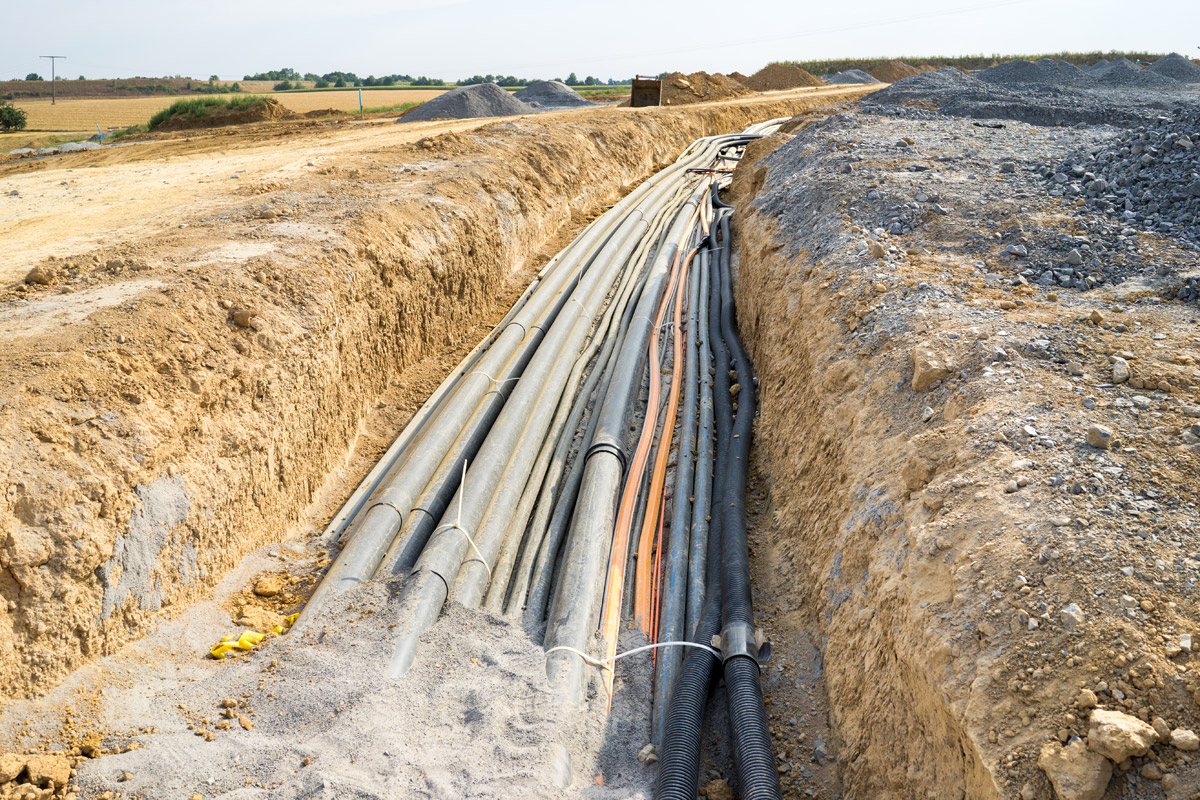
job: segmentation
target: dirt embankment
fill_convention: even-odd
[[[173,114],[156,126],[155,130],[174,131],[248,124],[252,123],[298,119],[299,115],[287,108],[274,98],[262,98],[260,102],[246,103],[216,104],[202,108],[199,113],[179,112]]]
[[[1195,541],[1200,364],[1196,306],[1172,302],[1173,270],[1195,270],[1195,257],[1168,236],[1132,236],[1072,211],[1049,194],[1032,168],[1094,143],[1084,131],[1071,141],[1028,128],[979,135],[969,121],[908,122],[848,115],[808,127],[763,163],[755,163],[784,138],[752,144],[734,182],[740,250],[737,290],[739,322],[756,365],[762,408],[756,436],[775,528],[772,571],[791,574],[792,604],[820,645],[841,779],[847,798],[1053,798],[1049,779],[1074,771],[1084,796],[1192,798],[1200,788],[1200,772],[1185,741],[1200,724],[1200,699],[1192,640],[1200,623],[1192,597],[1198,570]],[[1108,276],[1104,290],[1078,291],[1030,282],[1027,265],[1074,259],[1085,242],[1096,273]],[[1091,735],[1097,706],[1153,731],[1144,747],[1114,757]],[[967,170],[987,189],[961,184]]]
[[[215,184],[213,192],[234,192],[242,201],[179,220],[170,232],[137,240],[120,240],[33,263],[48,282],[11,287],[0,294],[0,435],[8,446],[0,457],[0,566],[0,689],[9,696],[41,692],[86,660],[111,653],[141,634],[163,610],[199,599],[250,550],[290,535],[306,506],[352,452],[365,414],[403,369],[477,333],[505,281],[564,227],[594,213],[672,158],[693,139],[860,94],[849,91],[675,110],[597,111],[501,122],[406,144],[371,144],[287,166],[287,179]],[[58,184],[54,169],[42,167],[47,186]]]

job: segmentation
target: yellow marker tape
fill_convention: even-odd
[[[230,635],[222,638],[220,642],[209,651],[214,659],[223,659],[231,652],[237,650],[247,651],[252,649],[254,645],[259,643],[265,638],[265,634],[250,630],[246,630],[239,635]],[[284,634],[298,618],[299,612],[285,617],[285,625],[278,625],[270,629],[269,633]]]

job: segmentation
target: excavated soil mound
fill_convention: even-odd
[[[1200,67],[1196,63],[1177,53],[1172,53],[1160,59],[1145,69],[1145,71],[1186,83],[1200,83]]]
[[[511,116],[532,113],[534,109],[495,84],[485,83],[457,88],[424,103],[399,118],[397,122],[412,122],[439,119],[465,119],[500,116]]]
[[[523,102],[535,107],[555,108],[578,107],[591,105],[590,101],[562,82],[556,81],[538,81],[515,93],[513,97]]]
[[[782,90],[800,87],[807,87],[823,85],[822,81],[803,69],[793,65],[779,64],[770,64],[747,78],[736,78],[753,90],[760,91]]]
[[[258,122],[298,119],[300,116],[285,107],[273,98],[266,98],[263,102],[248,106],[239,107],[220,105],[209,107],[205,113],[196,117],[186,112],[176,114],[154,127],[159,131],[171,131],[244,124]]]
[[[883,82],[890,83],[919,74],[924,71],[902,61],[893,59],[884,63],[870,71],[871,75]]]
[[[702,71],[686,75],[676,72],[663,77],[659,104],[664,106],[697,103],[730,98],[750,94],[750,89],[736,79],[720,73],[709,74]]]
[[[868,73],[857,69],[851,69],[836,74],[826,79],[826,82],[830,84],[861,84],[880,83],[881,81]]]

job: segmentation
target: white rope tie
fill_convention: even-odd
[[[488,391],[493,391],[498,386],[507,382],[519,380],[520,376],[515,376],[503,379],[497,379],[483,371],[477,370],[467,374],[468,376],[477,374],[486,378],[491,382],[491,386]]]
[[[460,532],[477,556],[477,559],[469,559],[466,563],[476,561],[481,564],[487,572],[489,581],[491,580],[492,570],[469,532],[461,526],[461,519],[468,461],[464,460],[462,468],[462,477],[458,494],[458,512],[456,522],[452,525],[443,525],[434,530],[434,534],[444,530],[452,530]]]
[[[706,645],[688,641],[671,641],[642,646],[617,654],[611,658],[602,660],[596,659],[584,652],[570,646],[557,646],[545,651],[546,657],[556,651],[564,651],[577,655],[587,663],[612,672],[614,661],[643,652],[671,646],[691,647],[707,651],[719,660],[721,656],[719,652],[713,648]]]

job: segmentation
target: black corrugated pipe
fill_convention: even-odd
[[[782,794],[760,681],[759,648],[762,642],[755,628],[751,595],[745,507],[745,493],[756,402],[751,365],[739,338],[736,326],[730,272],[730,247],[729,213],[724,213],[720,220],[721,245],[719,271],[721,286],[721,329],[738,379],[737,407],[722,518],[722,613],[721,648],[735,764],[741,799],[748,800],[781,798]]]

